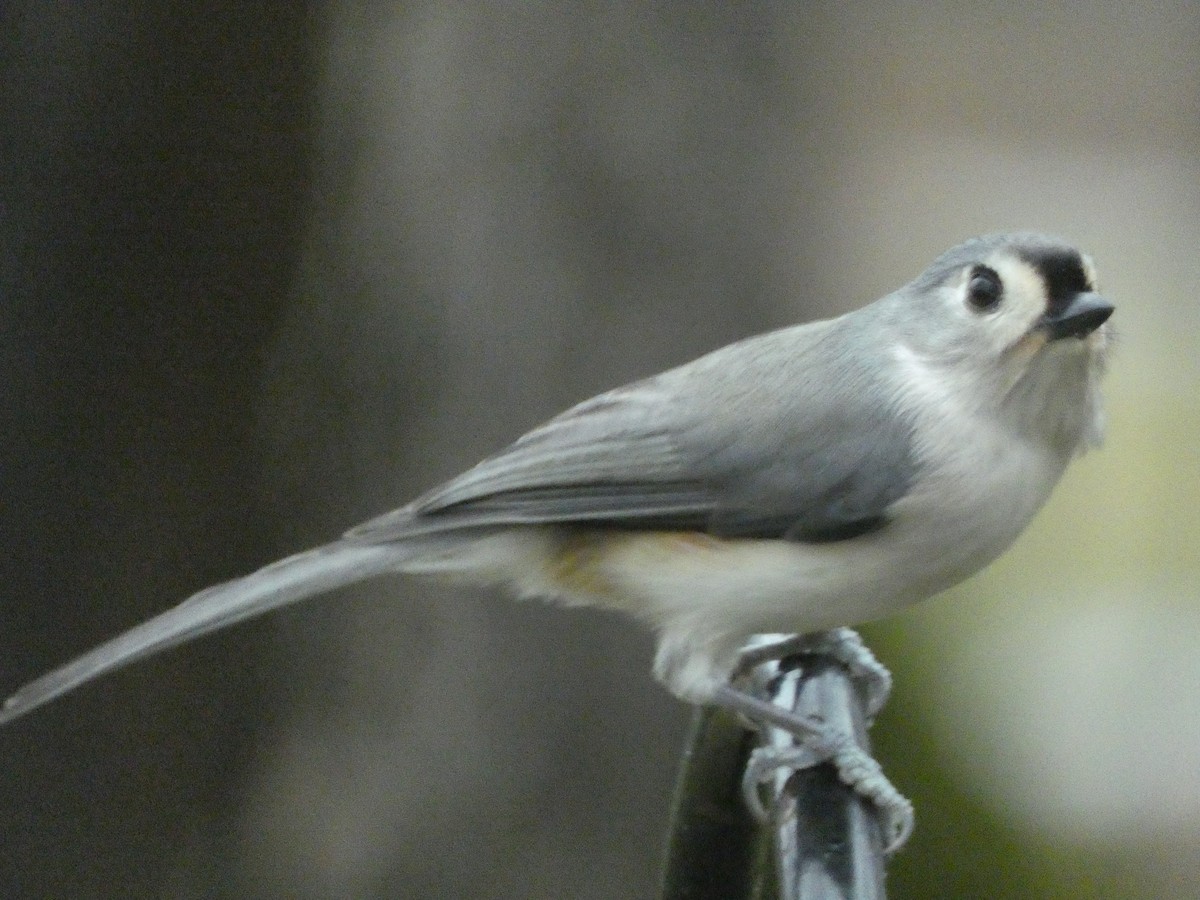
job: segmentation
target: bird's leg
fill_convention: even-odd
[[[876,808],[884,835],[885,851],[892,854],[910,838],[914,823],[914,811],[911,803],[891,783],[876,760],[856,743],[851,735],[831,730],[816,738],[808,738],[790,746],[765,745],[754,749],[748,759],[742,785],[744,799],[754,815],[762,822],[770,821],[771,815],[762,802],[761,786],[774,780],[781,769],[789,772],[807,768],[827,762],[833,765],[841,781]]]
[[[762,664],[808,654],[826,656],[842,664],[862,691],[868,719],[873,719],[886,703],[892,687],[892,676],[863,642],[857,632],[850,628],[840,627],[825,631],[787,636],[748,646],[740,651],[731,677],[732,681],[744,681]]]
[[[715,704],[736,712],[759,725],[777,729],[785,734],[753,751],[744,774],[743,791],[748,806],[762,821],[770,818],[761,798],[760,786],[775,779],[780,770],[798,770],[828,762],[834,766],[841,780],[878,809],[889,853],[897,849],[907,840],[913,825],[913,807],[887,779],[877,761],[863,749],[847,716],[833,715],[828,722],[824,712],[806,715],[729,684],[719,687],[713,699]],[[880,710],[892,685],[890,675],[851,628],[839,628],[826,632],[795,636],[751,647],[741,653],[733,677],[744,682],[755,675],[768,697],[774,697],[782,678],[790,671],[779,665],[763,666],[796,655],[823,656],[844,667],[863,702],[867,719]]]
[[[776,704],[727,684],[718,687],[713,698],[713,704],[739,714],[755,726],[766,725],[781,729],[791,735],[802,744],[810,740],[818,742],[824,737],[824,722],[815,718],[807,718]]]

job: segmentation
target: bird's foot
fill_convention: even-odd
[[[848,686],[862,703],[863,715],[868,721],[882,708],[891,690],[892,677],[851,628],[837,628],[825,632],[771,639],[745,649],[740,653],[731,683],[719,689],[713,701],[749,720],[754,726],[777,729],[764,734],[765,745],[751,752],[742,783],[744,798],[752,813],[762,821],[771,819],[763,798],[763,788],[769,786],[777,798],[790,773],[830,762],[840,780],[876,809],[887,852],[892,853],[906,842],[914,825],[913,805],[887,780],[879,764],[853,737],[856,727],[836,714],[827,719],[824,708],[817,714],[801,712],[772,701],[788,676],[804,678],[796,669],[811,666],[810,676],[833,663],[847,674]],[[823,659],[806,663],[804,657]]]
[[[762,786],[774,782],[781,771],[785,775],[826,762],[834,766],[840,780],[875,807],[883,833],[885,853],[894,853],[909,839],[914,826],[914,812],[912,804],[888,780],[877,761],[845,735],[829,733],[818,739],[808,738],[793,747],[761,746],[751,752],[743,777],[742,788],[745,801],[752,812],[760,822],[769,822],[772,816],[762,800]]]
[[[775,638],[745,647],[740,651],[731,678],[735,682],[748,680],[756,668],[766,663],[804,655],[821,655],[833,659],[844,666],[862,693],[868,720],[872,720],[886,703],[892,689],[892,677],[887,668],[880,663],[855,630],[844,626],[825,631]]]

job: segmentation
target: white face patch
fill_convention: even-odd
[[[1000,252],[992,254],[983,261],[1000,276],[1003,286],[1002,296],[995,310],[983,312],[971,310],[965,298],[966,286],[971,270],[965,270],[959,292],[959,300],[966,314],[974,318],[977,331],[985,337],[994,354],[999,356],[1022,341],[1044,314],[1047,307],[1047,292],[1044,279],[1032,265],[1014,255]]]
[[[1097,271],[1093,260],[1089,255],[1080,253],[1080,256],[1088,289],[1094,292],[1099,292],[1099,281]]]
[[[943,389],[961,395],[964,402],[1003,401],[1048,352],[1057,356],[1097,352],[1097,343],[1104,340],[1103,327],[1084,342],[1051,342],[1047,333],[1038,326],[1048,310],[1051,286],[1037,262],[1025,259],[1018,247],[1000,247],[965,263],[944,281],[937,292],[947,320],[937,335],[921,350],[913,347],[923,366],[935,375]],[[981,309],[968,299],[971,281],[982,269],[990,269],[1001,283],[1001,294],[993,306]],[[1085,287],[1094,288],[1094,269],[1090,260],[1083,258]]]
[[[938,409],[943,422],[952,404],[958,417],[986,410],[990,417],[1002,412],[1008,427],[1021,434],[1035,434],[1056,445],[1077,447],[1098,430],[1099,400],[1095,387],[1102,369],[1110,326],[1105,323],[1079,340],[1054,340],[1049,330],[1040,326],[1053,301],[1061,304],[1070,300],[1071,291],[1095,291],[1095,269],[1090,259],[1053,246],[1033,244],[997,247],[965,261],[943,280],[936,293],[945,318],[924,342],[897,346],[896,358],[906,392],[917,409]],[[972,279],[984,268],[990,269],[1002,286],[998,299],[976,286],[973,304],[969,297]],[[980,299],[994,303],[979,309]]]

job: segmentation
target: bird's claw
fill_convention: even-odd
[[[888,669],[880,663],[855,630],[847,627],[839,627],[825,631],[770,639],[744,648],[739,654],[731,679],[737,681],[748,679],[756,669],[766,663],[804,655],[821,655],[834,659],[846,668],[851,678],[861,691],[868,721],[872,720],[885,705],[892,689],[892,676]]]
[[[752,813],[761,823],[770,821],[771,813],[763,802],[761,787],[776,778],[780,770],[799,771],[828,761],[834,766],[840,780],[875,807],[884,836],[885,852],[892,854],[904,845],[912,833],[915,818],[912,804],[888,780],[877,761],[846,736],[838,734],[820,742],[826,746],[814,748],[807,741],[787,748],[766,746],[757,748],[750,754],[743,777],[742,787],[744,799]]]
[[[887,853],[894,853],[908,840],[914,825],[913,805],[888,781],[879,763],[848,734],[832,728],[821,719],[803,715],[772,702],[781,678],[796,666],[766,664],[806,656],[822,656],[839,664],[847,673],[861,700],[868,723],[883,708],[892,687],[891,675],[851,628],[836,628],[824,632],[768,639],[744,649],[739,656],[733,677],[750,683],[751,695],[730,686],[718,694],[718,702],[741,713],[755,723],[782,730],[774,745],[761,746],[750,753],[741,786],[746,804],[759,821],[768,821],[772,816],[763,799],[763,787],[770,784],[775,798],[780,797],[781,773],[786,774],[830,762],[840,780],[876,809]]]

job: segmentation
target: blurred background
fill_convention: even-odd
[[[892,897],[1186,898],[1200,896],[1200,607],[1196,604],[1200,329],[1200,11],[1194,3],[953,4],[325,2],[5,2],[0,18],[0,664],[3,692],[198,589],[329,537],[451,475],[572,402],[752,333],[858,306],[906,282],[942,250],[975,233],[1025,227],[1061,233],[1093,253],[1121,335],[1108,382],[1110,441],[1072,470],[1047,509],[1011,553],[974,581],[865,633],[899,684],[874,733],[884,767],[918,805],[918,831],[890,868]],[[340,593],[238,628],[105,679],[0,732],[0,895],[17,898],[652,898],[672,785],[689,713],[650,679],[651,637],[613,616],[510,603],[485,593],[396,580]]]

